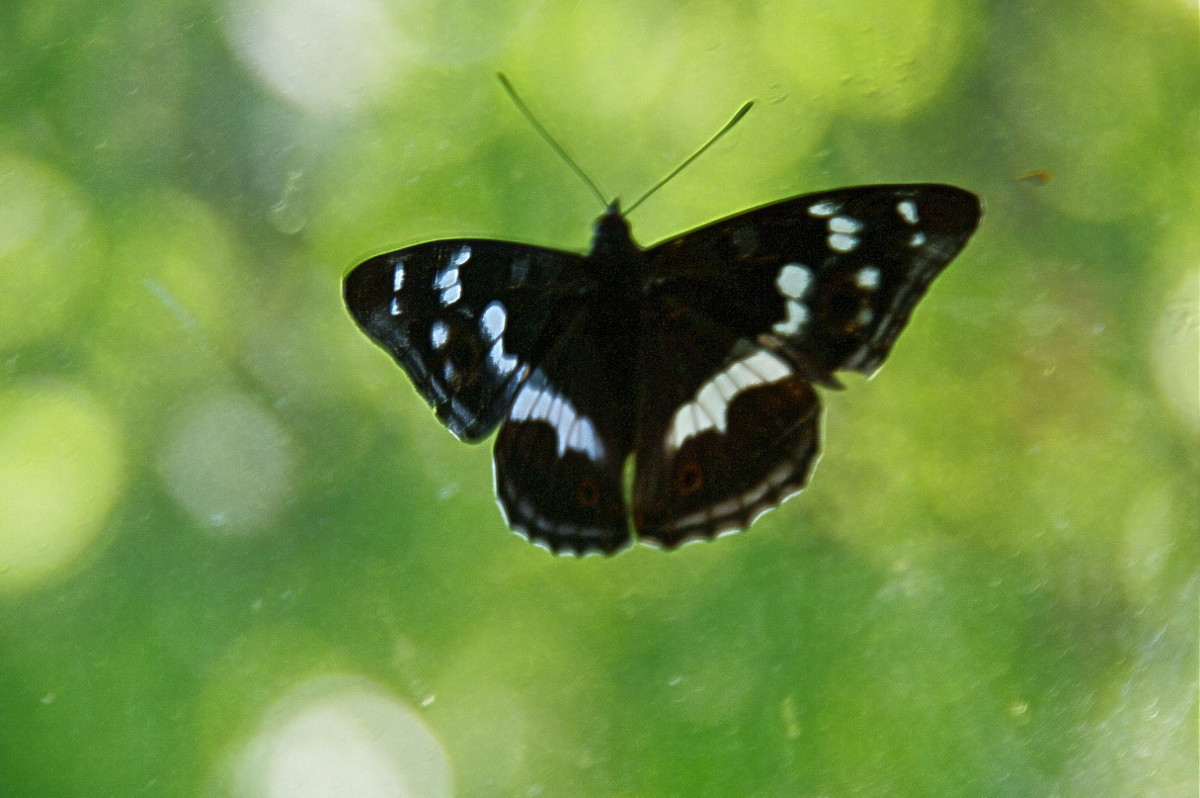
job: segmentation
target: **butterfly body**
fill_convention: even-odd
[[[639,247],[615,201],[597,221],[587,256],[483,238],[434,241],[370,258],[347,275],[344,298],[357,323],[402,365],[443,423],[460,438],[476,442],[499,426],[494,449],[496,493],[512,528],[557,553],[615,552],[637,539],[666,547],[742,528],[806,484],[819,449],[819,400],[814,386],[841,387],[834,372],[851,369],[870,375],[882,362],[928,284],[964,246],[980,218],[979,198],[958,188],[933,184],[854,187],[798,197],[738,214],[650,248]],[[635,463],[631,491],[623,482],[629,458]]]

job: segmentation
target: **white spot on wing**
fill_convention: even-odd
[[[754,375],[754,384],[778,381],[792,374],[792,369],[779,357],[766,350],[759,350],[753,355],[743,359],[740,363]],[[749,387],[743,384],[742,388]]]
[[[533,406],[538,395],[537,391],[527,383],[518,394],[509,412],[510,417],[516,420],[527,420],[530,416]]]
[[[480,320],[481,328],[488,340],[496,340],[502,335],[506,325],[506,312],[502,303],[493,300],[485,309]]]
[[[752,354],[731,363],[701,386],[693,399],[678,408],[667,430],[664,442],[669,450],[678,450],[689,438],[711,429],[723,434],[727,428],[727,413],[729,404],[740,392],[756,386],[773,383],[792,375],[792,369],[779,357],[761,348]]]
[[[494,342],[489,352],[488,357],[494,369],[502,376],[507,376],[515,370],[521,361],[517,356],[505,352],[503,335],[506,325],[506,312],[503,304],[497,301],[492,301],[484,310],[480,319],[480,328],[486,339]]]
[[[911,200],[903,200],[897,204],[897,210],[899,214],[908,224],[913,225],[917,224],[919,220],[916,204]]]
[[[834,233],[847,233],[852,234],[857,233],[863,229],[862,222],[847,216],[834,216],[829,220],[828,225],[829,230]]]
[[[471,246],[464,245],[456,252],[452,258],[452,264],[457,267],[466,263],[471,256]]]
[[[390,314],[395,317],[401,313],[401,308],[398,299],[394,296],[391,301],[390,310]]]
[[[516,369],[520,362],[518,357],[514,355],[505,353],[502,340],[497,340],[494,344],[489,352],[489,359],[496,371],[505,377],[510,374]]]
[[[440,349],[446,345],[449,333],[448,326],[442,320],[435,320],[431,327],[430,338],[432,346],[436,349]]]
[[[562,426],[563,411],[565,403],[561,395],[554,394],[549,404],[549,408],[546,415],[546,420],[557,429]],[[574,411],[567,406],[569,420],[574,418]],[[560,449],[564,447],[560,443]]]
[[[914,248],[923,246],[927,241],[925,234],[921,232],[914,232],[909,241],[909,246]]]
[[[589,419],[581,416],[575,419],[575,423],[571,425],[564,449],[585,452],[592,460],[600,460],[604,452],[596,437],[594,427]]]
[[[403,262],[397,262],[394,268],[393,287],[394,292],[398,293],[402,289],[405,277],[405,270]]]
[[[722,371],[715,376],[712,380],[722,399],[728,402],[732,400],[738,391],[737,385],[732,379],[728,373]]]
[[[844,253],[849,252],[856,248],[859,242],[858,238],[852,235],[841,233],[834,233],[828,236],[828,244],[831,249],[835,251]]]
[[[772,328],[777,333],[788,336],[797,334],[808,319],[808,310],[806,306],[794,300],[789,300],[786,306],[787,316],[785,320],[775,323]]]
[[[806,267],[797,263],[789,263],[782,268],[777,276],[776,283],[777,288],[784,296],[794,299],[798,299],[804,295],[812,281],[812,272]]]
[[[732,380],[733,380],[739,391],[756,383],[757,375],[742,361],[737,361],[730,365],[726,370]]]
[[[677,449],[686,440],[699,432],[695,419],[693,403],[689,402],[678,409],[668,430],[667,443],[670,448]]]
[[[457,255],[450,265],[442,269],[435,275],[434,288],[441,291],[440,300],[441,304],[448,307],[458,301],[462,294],[462,286],[460,281],[458,265],[460,262]],[[469,253],[470,248],[464,247]]]
[[[711,380],[698,391],[695,401],[698,407],[703,409],[707,418],[715,424],[717,418],[723,419],[727,402],[723,400],[715,383]]]
[[[857,286],[865,290],[873,290],[879,287],[881,274],[877,267],[868,266],[859,270],[854,278]]]
[[[838,204],[831,201],[823,201],[810,206],[808,209],[809,214],[815,217],[821,218],[833,216],[841,208]]]
[[[552,401],[553,397],[557,395],[547,387],[546,389],[540,390],[536,401],[529,414],[529,419],[547,419]]]

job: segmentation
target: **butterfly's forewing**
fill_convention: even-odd
[[[552,551],[579,554],[594,552],[612,553],[629,545],[628,515],[623,486],[623,470],[633,444],[633,346],[617,344],[602,305],[582,300],[565,304],[565,316],[571,320],[517,393],[494,444],[496,493],[511,527]]]
[[[637,438],[634,515],[640,536],[668,545],[746,526],[757,513],[774,506],[804,485],[818,448],[818,402],[812,383],[838,387],[834,372],[849,369],[869,374],[879,367],[928,284],[962,248],[978,223],[981,208],[975,195],[950,186],[917,184],[855,187],[799,197],[736,215],[648,250],[650,284],[646,330],[642,343],[645,372]]]
[[[500,422],[521,381],[530,374],[547,342],[556,338],[553,328],[564,297],[576,292],[585,281],[579,255],[529,246],[489,240],[447,240],[427,243],[376,256],[357,266],[344,281],[345,302],[358,324],[406,370],[418,391],[434,408],[439,419],[458,437],[472,442],[486,436]]]
[[[782,347],[811,380],[824,381],[839,369],[871,374],[879,367],[927,286],[960,251],[977,226],[981,212],[978,197],[961,189],[936,183],[852,187],[798,197],[739,214],[654,247],[647,254],[651,274],[664,289],[672,287],[729,330],[752,340],[764,335]]]

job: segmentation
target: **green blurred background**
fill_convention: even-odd
[[[105,3],[6,1],[0,8],[0,796],[629,796],[1195,796],[1197,791],[1197,631],[1200,552],[1198,351],[1200,219],[1197,5],[1179,0],[728,2],[493,0],[111,0]],[[825,454],[810,488],[743,534],[669,553],[638,548],[614,558],[557,559],[508,532],[493,501],[489,446],[462,446],[438,425],[399,369],[355,328],[340,302],[340,277],[362,257],[435,237],[483,235],[582,250],[600,207],[509,104],[492,75],[500,68],[604,190],[631,200],[664,175],[751,97],[762,101],[731,135],[633,215],[635,234],[646,245],[756,204],[833,186],[896,181],[948,181],[982,194],[988,209],[977,237],[930,291],[879,377],[826,397]]]

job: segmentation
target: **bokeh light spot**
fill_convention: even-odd
[[[906,118],[938,96],[956,69],[965,50],[970,18],[966,5],[941,3],[936,0],[916,0],[904,3],[881,2],[840,3],[802,2],[780,5],[778,14],[765,15],[763,35],[768,47],[804,94],[800,99],[807,104],[829,105],[864,118],[891,120]]]
[[[262,82],[300,108],[317,113],[334,113],[363,107],[376,100],[396,76],[401,56],[400,35],[383,5],[375,0],[244,0],[233,4],[226,18],[226,33],[236,52]]]
[[[124,446],[117,422],[110,412],[85,391],[67,384],[50,383],[20,387],[0,393],[0,591],[14,591],[36,585],[75,561],[90,548],[100,534],[125,482]]]
[[[261,725],[234,764],[232,793],[239,798],[449,798],[452,781],[449,762],[440,744],[422,720],[414,712],[382,688],[365,680],[348,676],[324,676],[294,688],[267,711]]]
[[[216,393],[203,396],[181,410],[171,425],[161,454],[159,471],[171,495],[197,524],[229,531],[243,531],[263,526],[276,519],[294,488],[291,438],[274,416],[240,395],[229,393]]]
[[[668,5],[657,1],[635,4],[615,3],[593,4],[579,3],[549,4],[539,11],[537,27],[527,32],[525,39],[515,42],[505,67],[521,92],[535,109],[555,109],[554,117],[547,122],[552,130],[583,131],[603,119],[610,125],[621,118],[637,118],[639,109],[648,108],[682,68],[683,40],[671,26],[680,24]],[[635,154],[618,142],[612,149],[628,157]],[[581,133],[575,131],[572,144],[579,150]],[[597,143],[603,146],[610,137],[606,130]]]
[[[64,176],[41,164],[9,153],[0,152],[0,238],[0,296],[4,296],[4,311],[0,315],[0,350],[10,350],[57,331],[68,318],[89,276],[95,273],[100,257],[90,212],[82,196]]]

